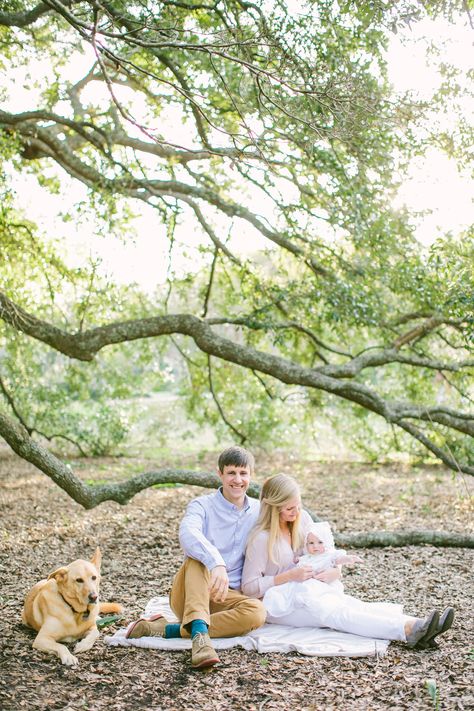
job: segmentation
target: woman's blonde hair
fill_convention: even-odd
[[[290,476],[283,474],[278,474],[266,479],[262,487],[260,497],[261,506],[258,519],[249,540],[253,538],[261,531],[268,531],[268,557],[274,563],[278,563],[274,556],[276,543],[281,535],[279,514],[282,508],[291,500],[300,497],[300,491],[297,482]],[[294,521],[287,524],[291,535],[291,548],[296,551],[303,545],[303,539],[300,529],[300,513]]]

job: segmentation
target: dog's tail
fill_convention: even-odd
[[[99,609],[100,613],[119,613],[123,611],[123,606],[118,603],[102,603],[102,601],[99,605]]]

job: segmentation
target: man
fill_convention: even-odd
[[[210,637],[229,637],[243,635],[265,623],[265,609],[260,601],[245,597],[240,591],[242,569],[247,538],[258,517],[259,502],[248,497],[246,493],[254,470],[254,456],[242,447],[233,446],[223,451],[218,459],[218,472],[222,485],[217,492],[202,496],[189,503],[180,527],[180,542],[185,554],[185,560],[173,581],[170,597],[170,607],[182,623],[171,624],[161,616],[136,621],[127,631],[127,637],[134,638],[145,636],[192,637],[192,652],[191,663],[193,668],[205,668],[220,662],[219,658],[212,646]]]

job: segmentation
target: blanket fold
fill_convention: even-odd
[[[286,653],[295,652],[309,656],[345,656],[350,657],[373,656],[383,656],[386,652],[390,641],[369,638],[335,631],[330,629],[310,628],[297,628],[274,624],[266,624],[244,636],[227,638],[214,638],[213,645],[217,651],[237,646],[249,651],[255,651],[262,654],[274,652]],[[112,646],[132,646],[149,649],[170,650],[181,650],[191,649],[191,639],[165,639],[161,637],[144,637],[136,639],[125,638],[126,628],[118,630],[114,635],[105,638],[105,644]],[[171,622],[178,622],[170,608],[168,597],[155,597],[150,600],[146,606],[143,617],[148,617],[155,614],[161,614]]]

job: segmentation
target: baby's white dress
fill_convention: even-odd
[[[327,583],[313,579],[309,579],[302,582],[292,581],[278,586],[274,586],[267,590],[263,599],[263,603],[269,615],[276,618],[286,615],[302,607],[308,607],[315,604],[315,599],[329,593],[344,594],[344,587],[341,581],[337,580]],[[320,554],[306,554],[301,556],[297,562],[298,567],[307,566],[311,567],[315,573],[319,573],[335,566],[338,557],[346,553],[342,550],[333,550]]]

